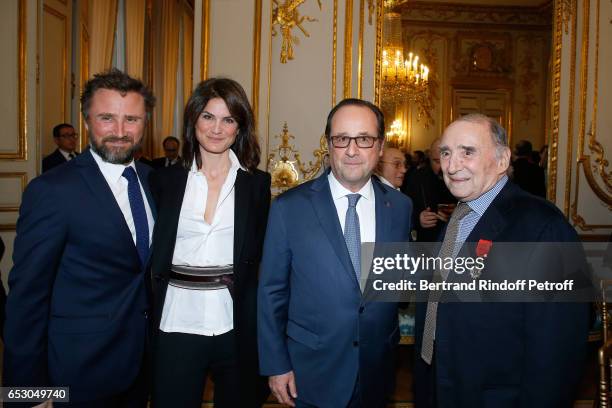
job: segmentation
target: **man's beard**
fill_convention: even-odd
[[[142,143],[142,137],[139,142],[131,145],[131,146],[123,148],[109,148],[106,144],[106,142],[112,142],[121,141],[130,142],[133,140],[126,136],[122,137],[114,136],[106,136],[98,143],[94,137],[90,137],[90,148],[94,151],[106,162],[114,164],[129,164],[133,159],[134,155],[134,151],[140,147]]]

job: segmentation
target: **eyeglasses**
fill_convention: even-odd
[[[336,148],[347,148],[352,140],[354,140],[358,148],[372,148],[378,139],[377,137],[367,136],[350,137],[346,136],[330,136],[332,146]]]
[[[390,164],[396,169],[405,168],[407,168],[407,164],[406,162],[396,161],[384,161],[380,160],[381,163]]]
[[[69,139],[77,139],[78,135],[78,133],[70,133],[68,134],[62,134],[58,137]]]

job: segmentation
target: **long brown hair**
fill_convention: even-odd
[[[195,126],[203,110],[211,99],[220,98],[225,102],[230,113],[238,124],[239,130],[234,143],[230,147],[234,152],[242,166],[251,171],[256,169],[260,161],[260,149],[256,135],[253,112],[245,92],[241,85],[232,79],[224,78],[210,78],[198,84],[188,101],[184,111],[183,144],[182,149],[185,169],[190,169],[195,159],[198,169],[203,165],[198,142],[195,133]]]

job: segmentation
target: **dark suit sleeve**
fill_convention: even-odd
[[[47,356],[47,338],[51,296],[57,269],[64,247],[66,232],[66,225],[61,208],[61,202],[65,199],[57,199],[52,186],[40,176],[31,182],[24,193],[20,210],[13,256],[14,265],[9,276],[9,291],[5,329],[4,384],[15,386],[39,386],[48,385]]]
[[[260,373],[267,376],[284,374],[292,370],[286,342],[286,330],[290,292],[290,274],[292,254],[289,246],[281,198],[272,203],[268,223],[264,245],[258,294],[258,340],[260,367]]]
[[[159,171],[151,171],[148,178],[149,188],[154,201],[156,206],[159,210],[159,202],[161,194],[161,183],[159,179],[160,175]]]
[[[555,408],[572,406],[576,388],[581,377],[586,353],[589,325],[590,305],[585,303],[524,303],[525,360],[523,365],[521,397],[521,407]],[[570,242],[578,240],[574,229],[564,221],[551,220],[542,232],[539,242]],[[545,262],[548,270],[563,271],[562,253],[552,260],[549,253],[546,261],[537,260],[537,263]],[[558,276],[555,280],[562,281]]]

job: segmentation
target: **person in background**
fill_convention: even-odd
[[[405,155],[399,149],[390,147],[384,147],[382,156],[378,162],[375,173],[383,183],[397,190],[399,190],[402,185],[406,171]]]
[[[159,169],[152,175],[151,188],[157,204],[158,218],[154,237],[151,267],[153,280],[155,344],[153,386],[153,407],[200,408],[207,375],[211,372],[214,383],[214,406],[221,408],[244,408],[259,407],[269,394],[264,379],[258,372],[256,325],[257,313],[256,297],[259,265],[271,196],[271,175],[257,169],[260,159],[260,148],[256,137],[253,113],[243,88],[234,80],[223,78],[210,78],[197,86],[186,105],[184,116],[183,164]]]
[[[533,151],[531,142],[525,140],[520,140],[515,147],[515,159],[512,164],[513,168],[513,182],[524,190],[532,194],[545,198],[546,196],[544,171],[539,165],[539,163],[533,163],[531,155]]]
[[[82,114],[89,133],[90,148],[69,162],[32,180],[24,192],[17,225],[6,310],[3,386],[34,387],[56,386],[69,387],[70,406],[91,408],[114,407],[146,408],[148,397],[147,359],[149,326],[149,302],[148,279],[145,272],[149,257],[150,236],[154,225],[154,212],[148,181],[151,168],[133,160],[133,151],[142,141],[146,125],[155,104],[155,97],[142,82],[116,69],[95,75],[85,85],[81,100]]]
[[[177,164],[181,164],[182,159],[179,155],[179,151],[180,143],[176,137],[172,136],[167,136],[163,141],[164,157],[157,158],[152,160],[152,166],[156,169],[165,167],[169,167]]]
[[[73,126],[66,123],[56,125],[53,129],[53,139],[57,146],[56,150],[49,155],[43,158],[42,165],[42,171],[43,173],[57,166],[65,163],[75,158],[78,154],[75,149],[77,144],[78,136]]]
[[[142,146],[138,146],[136,150],[135,148],[134,155],[134,160],[152,167],[152,161],[143,155],[143,151]]]
[[[436,242],[442,230],[448,221],[449,215],[453,211],[456,200],[452,195],[443,181],[440,163],[440,139],[436,139],[431,143],[430,152],[429,165],[416,171],[413,176],[412,181],[407,189],[407,194],[411,197],[414,207],[413,220],[413,224],[416,231],[416,241],[421,242]]]

